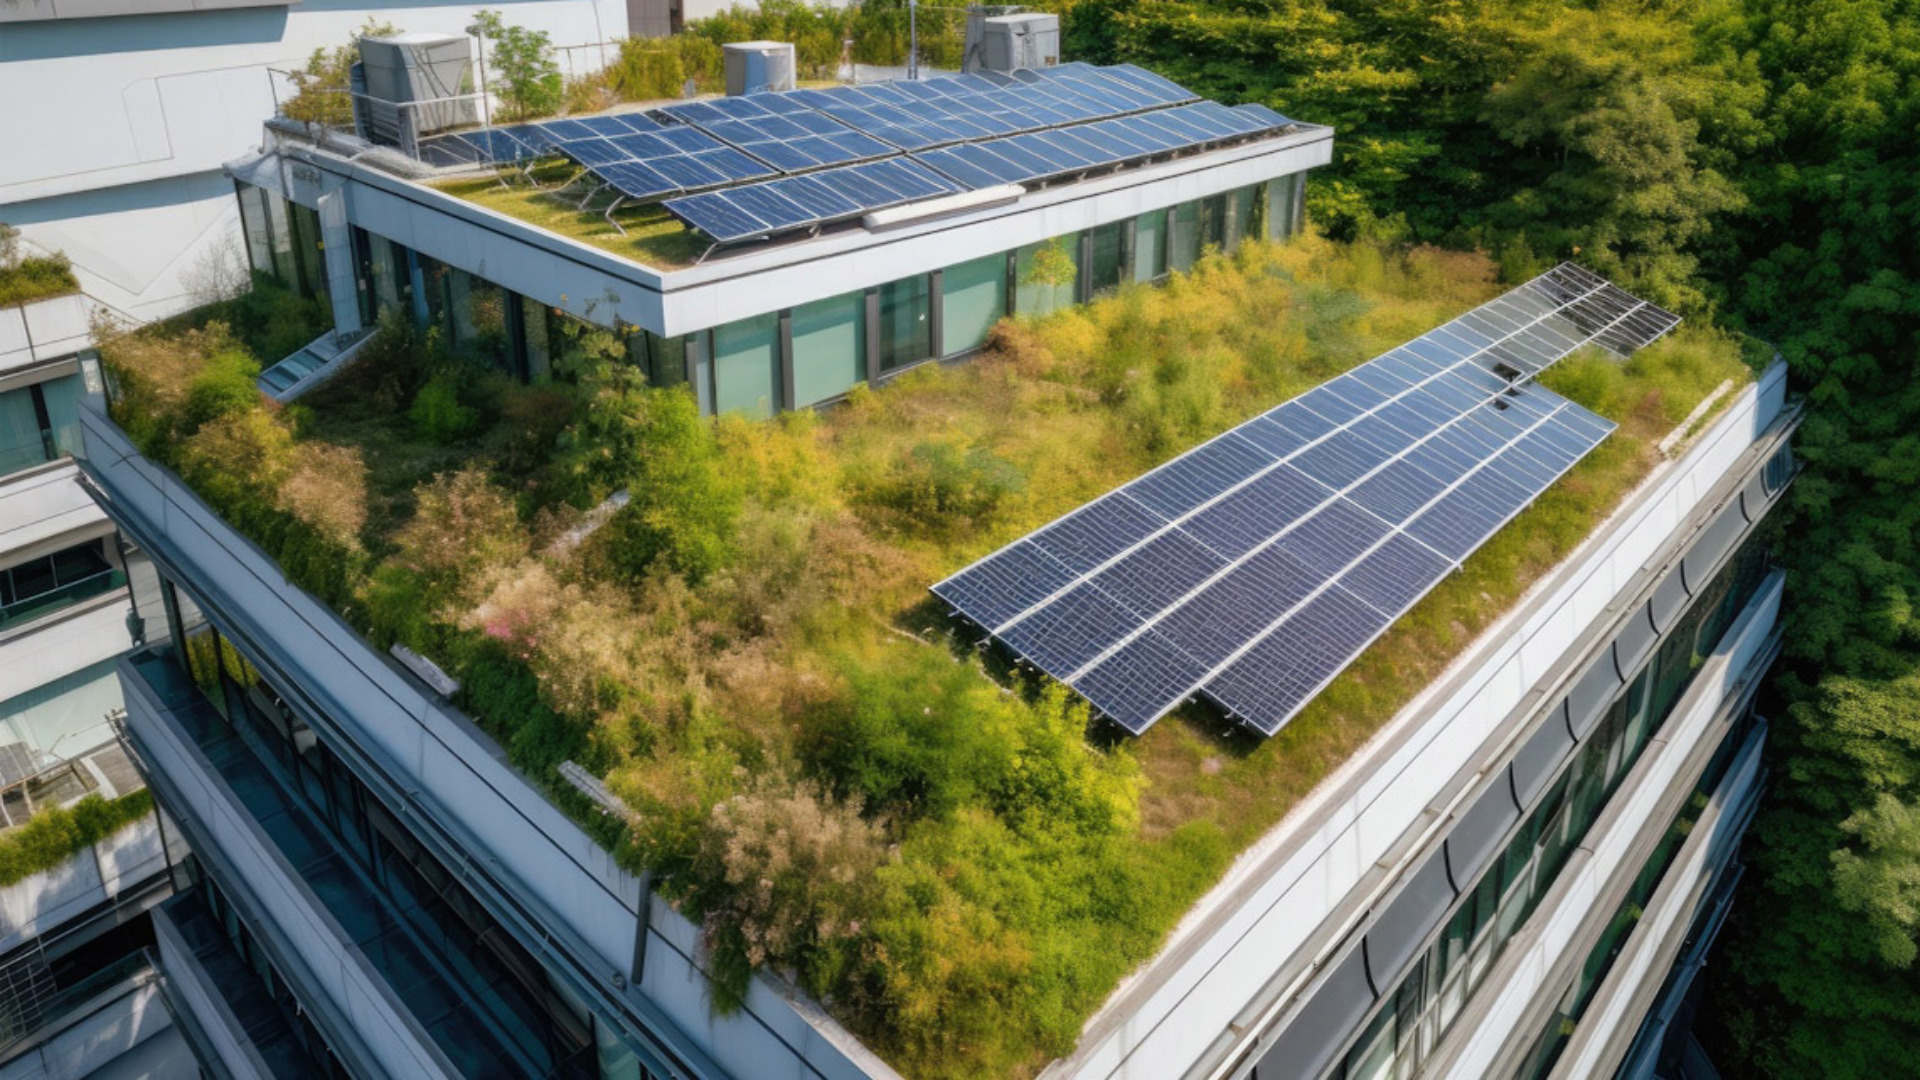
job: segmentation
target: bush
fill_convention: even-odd
[[[866,504],[894,512],[897,522],[914,531],[943,532],[975,528],[992,521],[1005,501],[1025,489],[1026,478],[1017,466],[983,446],[964,451],[949,442],[928,442],[915,445],[880,482],[862,494]]]
[[[11,265],[0,266],[0,305],[23,304],[79,291],[79,283],[72,271],[69,259],[62,253],[50,256],[32,256],[19,259]]]
[[[91,794],[70,808],[50,807],[38,811],[25,825],[0,839],[0,887],[10,886],[41,872],[55,868],[71,857],[152,811],[151,793],[144,789],[110,800]]]
[[[255,273],[251,290],[217,309],[237,337],[256,358],[269,365],[276,363],[304,347],[332,327],[332,312],[327,303],[318,297],[304,298],[264,274]]]
[[[564,94],[563,78],[553,57],[549,32],[507,25],[498,11],[481,10],[474,19],[489,47],[485,59],[495,74],[494,91],[502,102],[502,119],[515,121],[550,115],[560,107]]]
[[[256,407],[261,399],[256,382],[260,367],[249,354],[237,348],[229,348],[213,355],[189,385],[186,404],[186,420],[195,428],[215,420],[235,416]]]
[[[461,404],[458,378],[448,372],[433,376],[417,393],[408,412],[416,434],[421,438],[439,445],[449,445],[473,435],[481,426],[480,410]]]

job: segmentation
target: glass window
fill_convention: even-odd
[[[275,272],[273,261],[273,243],[270,223],[265,203],[266,192],[252,185],[236,184],[237,194],[250,268],[256,272],[271,275]]]
[[[772,414],[779,400],[777,317],[771,313],[725,324],[712,332],[716,413],[740,411],[762,416]]]
[[[1209,247],[1223,251],[1227,249],[1228,207],[1228,197],[1224,194],[1200,200],[1200,234],[1203,248]]]
[[[1242,240],[1257,237],[1256,224],[1256,207],[1261,185],[1255,185],[1228,192],[1229,233],[1226,246],[1229,250],[1236,248]]]
[[[930,335],[930,292],[928,275],[918,275],[885,284],[878,289],[879,341],[881,371],[895,370],[932,356]]]
[[[1095,294],[1116,289],[1125,282],[1127,266],[1124,260],[1124,235],[1132,226],[1129,220],[1096,227],[1092,232],[1091,246],[1090,289]]]
[[[306,296],[324,296],[327,291],[322,235],[318,214],[311,209],[293,202],[290,206],[293,227],[292,238],[298,265],[296,289]]]
[[[1170,209],[1168,263],[1170,269],[1183,272],[1191,269],[1198,259],[1201,249],[1200,204],[1195,201],[1176,205]]]
[[[865,376],[866,320],[866,297],[864,291],[856,291],[798,306],[791,311],[791,339],[795,407],[808,406],[844,393]]]
[[[376,312],[395,310],[405,311],[404,302],[410,284],[405,262],[404,248],[382,237],[370,236],[369,243],[373,298]]]
[[[521,360],[520,366],[523,377],[532,382],[545,381],[551,376],[553,328],[549,310],[545,305],[529,297],[518,296],[519,322],[518,349]]]
[[[1269,181],[1266,186],[1266,233],[1269,239],[1280,240],[1292,235],[1294,231],[1296,197],[1303,174],[1292,174]]]
[[[1793,459],[1790,445],[1784,443],[1768,461],[1763,470],[1763,485],[1768,495],[1774,495],[1790,479],[1793,471]]]
[[[85,393],[84,377],[77,372],[37,384],[41,393],[52,435],[55,451],[72,455],[80,449],[79,408]]]
[[[1139,215],[1134,219],[1135,231],[1133,269],[1133,279],[1141,282],[1156,280],[1166,272],[1168,267],[1167,236],[1168,210],[1162,209]]]
[[[686,359],[687,337],[663,338],[648,331],[635,329],[631,332],[627,342],[630,362],[641,369],[650,385],[662,387],[678,385],[686,381]]]
[[[1018,249],[1016,256],[1016,282],[1015,310],[1021,315],[1042,316],[1074,303],[1077,295],[1079,233],[1073,233],[1048,241],[1024,246]]]
[[[295,264],[293,231],[288,216],[288,205],[285,200],[262,189],[262,200],[266,206],[269,231],[272,246],[271,257],[273,275],[283,286],[298,290],[298,271]]]
[[[946,268],[942,276],[942,355],[951,356],[983,345],[993,325],[1006,315],[1007,259],[1004,254],[996,254]]]
[[[0,476],[43,463],[48,460],[32,386],[0,392]]]

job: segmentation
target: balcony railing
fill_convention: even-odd
[[[109,568],[8,605],[0,605],[0,631],[43,617],[64,608],[125,586],[127,579],[124,571]]]

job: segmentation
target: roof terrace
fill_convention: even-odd
[[[704,924],[721,973],[764,967],[790,976],[907,1075],[1029,1076],[1072,1046],[1085,1020],[1225,872],[1583,540],[1666,456],[1665,437],[1704,424],[1715,389],[1751,378],[1740,342],[1706,327],[1683,327],[1623,362],[1587,348],[1546,370],[1541,385],[1618,427],[1445,576],[1269,739],[1253,739],[1212,708],[1183,704],[1136,738],[1115,738],[1063,686],[1025,677],[1000,654],[980,655],[927,586],[1192,446],[1348,371],[1503,291],[1481,255],[1340,245],[1307,235],[1285,246],[1253,242],[1171,278],[1039,320],[1003,321],[975,364],[922,367],[829,411],[702,423],[687,391],[646,387],[591,330],[572,339],[551,383],[523,387],[394,327],[374,342],[370,356],[291,410],[216,391],[229,379],[252,385],[224,324],[156,331],[104,345],[122,390],[114,415],[139,443],[273,553],[292,580],[336,606],[379,645],[401,640],[462,680],[462,703],[529,773],[560,788],[559,763],[580,761],[637,812],[615,848]]]

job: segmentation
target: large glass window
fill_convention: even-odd
[[[983,346],[993,325],[1006,315],[1007,259],[1004,254],[997,254],[946,268],[942,276],[942,355],[950,356]]]
[[[34,386],[28,386],[0,393],[0,476],[44,463],[49,457]]]
[[[1132,221],[1122,221],[1099,226],[1092,230],[1089,276],[1090,291],[1096,294],[1116,289],[1125,282],[1128,269],[1124,258],[1126,233],[1131,231]]]
[[[878,289],[879,351],[881,371],[892,371],[932,356],[929,275],[917,275],[885,284]]]
[[[1304,174],[1292,174],[1269,181],[1266,186],[1266,232],[1268,237],[1275,240],[1284,239],[1294,232],[1297,196]]]
[[[96,540],[0,569],[0,629],[41,617],[124,584],[125,579],[105,557],[100,541]]]
[[[1077,297],[1079,236],[1077,232],[1043,242],[1024,246],[1016,252],[1016,283],[1015,311],[1024,316],[1042,316],[1073,304]]]
[[[679,336],[668,338],[643,330],[633,330],[627,340],[630,361],[641,369],[650,385],[661,387],[680,385],[686,381],[686,357],[687,339]]]
[[[1228,197],[1223,194],[1200,200],[1199,210],[1201,242],[1203,246],[1223,251],[1229,246],[1227,233],[1229,213]]]
[[[306,296],[324,296],[328,290],[325,274],[324,247],[318,214],[314,210],[296,203],[289,203],[293,228],[292,241],[295,246],[297,274],[294,280],[296,289]]]
[[[715,410],[720,413],[739,411],[761,416],[770,415],[778,406],[780,400],[778,360],[778,328],[776,315],[766,314],[726,324],[712,331]]]
[[[1133,278],[1137,281],[1154,281],[1168,270],[1168,210],[1162,209],[1138,215],[1134,220],[1135,229],[1133,267]]]
[[[272,272],[275,278],[283,285],[291,289],[299,290],[299,272],[296,265],[294,236],[288,214],[288,203],[278,196],[258,188],[266,207],[271,247]]]
[[[1764,577],[1766,548],[1751,538],[1694,602],[1657,652],[1635,675],[1495,860],[1470,889],[1414,972],[1404,977],[1386,1010],[1372,1022],[1334,1075],[1349,1079],[1412,1075],[1429,1049],[1438,1042],[1506,944],[1514,938],[1665,719],[1696,671]]]
[[[1170,269],[1183,272],[1191,269],[1198,259],[1202,244],[1200,203],[1188,202],[1175,205],[1169,211],[1169,230],[1168,263]]]
[[[265,202],[266,194],[261,188],[245,184],[236,184],[237,194],[250,268],[255,272],[271,275],[275,273],[271,226]]]
[[[1236,248],[1242,240],[1259,238],[1256,226],[1257,200],[1261,192],[1261,184],[1235,190],[1227,194],[1228,224],[1228,237],[1226,246],[1228,250]]]
[[[865,377],[866,335],[866,296],[864,291],[856,291],[798,306],[791,311],[791,330],[794,407],[804,407],[842,394]]]
[[[80,448],[79,417],[80,404],[85,395],[84,377],[78,372],[36,384],[43,400],[54,450],[60,454],[73,454]]]

